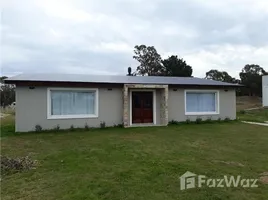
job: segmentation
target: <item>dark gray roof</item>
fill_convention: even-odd
[[[71,82],[104,83],[129,84],[158,84],[179,85],[202,85],[225,86],[240,86],[240,85],[205,79],[192,77],[175,77],[153,76],[125,76],[103,75],[93,75],[63,74],[22,74],[6,79],[6,83],[14,83],[24,81],[31,81],[54,82]]]

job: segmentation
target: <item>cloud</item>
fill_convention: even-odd
[[[91,1],[85,0],[46,0],[27,0],[23,1],[12,0],[3,2],[2,8],[1,29],[1,75],[14,75],[19,73],[36,72],[79,73],[112,74],[118,74],[125,75],[129,66],[135,68],[138,64],[132,59],[134,46],[140,44],[153,45],[164,58],[174,53],[184,58],[193,68],[194,76],[204,77],[206,71],[213,69],[224,70],[237,77],[239,72],[245,64],[255,63],[260,65],[268,71],[268,5],[266,1],[258,0],[236,0],[214,1],[188,0],[116,0],[112,1],[106,0]]]

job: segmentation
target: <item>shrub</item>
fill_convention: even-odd
[[[58,123],[56,127],[55,125],[54,131],[59,131],[60,129],[60,127]]]
[[[195,122],[197,123],[195,124],[201,124],[202,122],[202,118],[198,117],[197,117]]]
[[[42,130],[42,126],[38,124],[36,125],[35,126],[35,132],[41,132]]]
[[[123,128],[123,124],[114,124],[114,126],[112,127],[119,128]]]
[[[207,123],[212,123],[212,119],[213,118],[209,117],[204,121]]]
[[[219,122],[223,121],[222,120],[220,117],[216,120]]]
[[[2,156],[1,154],[1,173],[4,174],[9,174],[18,172],[23,171],[29,170],[35,168],[36,164],[37,166],[37,161],[30,159],[28,156],[19,158],[10,158],[6,156]]]
[[[101,121],[100,126],[100,128],[105,128],[106,127],[106,123],[103,121]]]
[[[227,122],[231,121],[230,120],[230,118],[229,117],[225,117],[224,121]]]
[[[70,126],[70,131],[75,131],[75,129],[73,125]]]
[[[186,120],[186,124],[190,124],[191,122],[190,118],[187,118]]]
[[[175,120],[171,120],[169,123],[169,125],[178,125],[179,123],[179,122]]]
[[[89,127],[87,123],[86,123],[84,128],[87,132],[89,129]]]
[[[242,114],[246,114],[246,111],[244,110],[240,110],[239,113]]]

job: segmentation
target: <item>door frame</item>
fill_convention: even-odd
[[[153,92],[153,124],[156,125],[156,90],[154,89],[130,89],[129,96],[129,103],[130,107],[129,109],[130,113],[129,111],[130,126],[132,126],[133,125],[132,120],[132,92]],[[135,123],[134,123],[135,125],[137,124]],[[137,123],[138,125],[140,124],[138,123]],[[143,124],[142,122],[141,125]],[[146,122],[145,124],[147,124]]]

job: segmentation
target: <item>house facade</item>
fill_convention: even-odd
[[[38,74],[30,75],[25,74],[10,78],[5,82],[16,84],[16,132],[22,132],[33,131],[36,125],[40,125],[44,129],[52,129],[58,126],[62,129],[69,129],[71,126],[84,128],[86,124],[90,127],[100,127],[101,122],[108,126],[112,126],[122,124],[126,127],[145,126],[166,126],[170,120],[181,121],[194,120],[198,117],[204,119],[210,118],[213,120],[229,118],[236,119],[236,99],[235,90],[239,85],[196,78],[170,77],[139,77],[117,76],[100,76],[78,75],[43,75]]]
[[[264,75],[263,77],[262,75],[262,99],[263,107],[268,107],[268,75]]]

